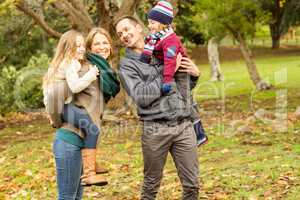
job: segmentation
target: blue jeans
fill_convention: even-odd
[[[85,142],[85,148],[94,149],[96,148],[97,144],[98,137],[100,133],[100,131],[96,125],[97,124],[94,124],[92,120],[88,114],[84,109],[81,109],[73,104],[74,103],[64,104],[63,119],[64,121],[69,123],[73,125],[81,130],[85,133],[84,144]]]
[[[55,156],[56,168],[57,179],[58,195],[58,200],[82,200],[83,187],[81,184],[82,164],[81,150],[80,147],[73,145],[62,140],[56,138],[53,144],[53,152]]]

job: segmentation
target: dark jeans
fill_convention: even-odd
[[[88,114],[84,109],[81,109],[73,104],[74,103],[64,104],[63,119],[63,121],[69,123],[73,125],[77,128],[81,130],[85,133],[84,144],[85,142],[85,148],[95,149],[97,145],[97,142],[100,131],[96,125],[97,124],[94,124],[92,120]]]
[[[80,147],[71,144],[59,139],[55,139],[53,146],[53,152],[55,156],[56,168],[57,181],[58,193],[58,200],[82,200],[83,187],[81,185],[81,179],[80,179],[82,172],[82,162],[81,151]]]

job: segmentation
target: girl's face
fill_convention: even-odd
[[[111,45],[108,39],[105,35],[98,33],[94,36],[92,43],[91,48],[92,53],[94,53],[99,55],[106,59],[110,56],[111,52]]]
[[[153,34],[157,32],[162,31],[164,27],[164,25],[159,22],[158,22],[154,20],[148,19],[148,27],[150,31],[151,34]]]
[[[76,39],[76,46],[75,59],[79,60],[83,60],[85,55],[86,50],[85,46],[85,42],[83,36],[77,36]]]

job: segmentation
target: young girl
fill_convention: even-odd
[[[44,103],[52,125],[57,128],[61,126],[63,121],[71,124],[85,133],[84,144],[85,146],[82,150],[83,168],[82,185],[90,186],[91,185],[106,185],[107,181],[99,175],[96,175],[96,149],[97,141],[100,131],[99,123],[95,122],[85,110],[77,106],[73,103],[76,99],[74,94],[78,93],[77,98],[79,97],[81,92],[85,90],[97,80],[99,74],[98,69],[94,66],[88,65],[85,58],[85,44],[83,36],[78,31],[70,30],[63,34],[60,39],[54,57],[46,74],[44,77],[43,87],[44,99]],[[86,69],[85,72],[81,70]]]
[[[172,84],[176,70],[176,63],[177,55],[180,54],[186,58],[186,54],[184,48],[180,40],[176,34],[173,30],[171,26],[173,19],[173,7],[169,2],[165,1],[159,1],[155,7],[151,9],[148,15],[148,20],[149,24],[148,27],[150,30],[150,35],[146,37],[144,49],[140,59],[141,61],[146,63],[150,63],[153,57],[157,59],[161,64],[164,64],[163,74],[163,78],[162,93],[167,95],[172,89]],[[191,109],[195,132],[197,136],[197,142],[198,146],[207,142],[208,139],[204,132],[199,115],[197,111],[197,105],[192,105]],[[183,81],[176,81],[180,92],[184,98],[192,103],[192,98],[189,93],[187,85],[188,83]],[[180,85],[185,83],[186,85]]]

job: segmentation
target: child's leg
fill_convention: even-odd
[[[59,128],[62,124],[61,113],[62,115],[64,104],[65,98],[70,95],[70,91],[67,85],[66,81],[59,81],[48,85],[43,88],[44,101],[47,113],[48,113],[52,126],[56,128]]]
[[[195,133],[197,138],[197,145],[199,146],[203,144],[207,143],[208,139],[208,137],[206,136],[204,128],[203,128],[201,120],[199,116],[197,105],[198,104],[194,103],[193,104],[191,112],[191,117],[193,121]]]
[[[96,125],[93,122],[88,114],[85,110],[79,108],[72,103],[70,103],[64,105],[63,117],[63,121],[67,122],[73,125],[77,128],[81,130],[85,133],[85,138],[84,140],[85,144],[85,148],[93,149],[96,148],[98,138],[100,131]]]
[[[77,128],[85,132],[85,140],[84,138],[85,146],[82,151],[83,168],[82,185],[88,186],[95,185],[102,186],[107,184],[107,181],[101,176],[96,174],[97,170],[96,159],[96,147],[98,138],[100,131],[96,125],[93,122],[85,110],[81,109],[74,105],[72,103],[64,105],[63,120],[74,125]]]
[[[191,120],[193,121],[195,133],[197,137],[197,145],[199,146],[206,143],[208,141],[208,137],[206,136],[201,122],[197,103],[194,101],[191,92],[191,87],[190,76],[186,73],[177,73],[175,78],[177,85],[178,90],[185,100],[187,104],[188,109],[190,109],[191,116]]]

